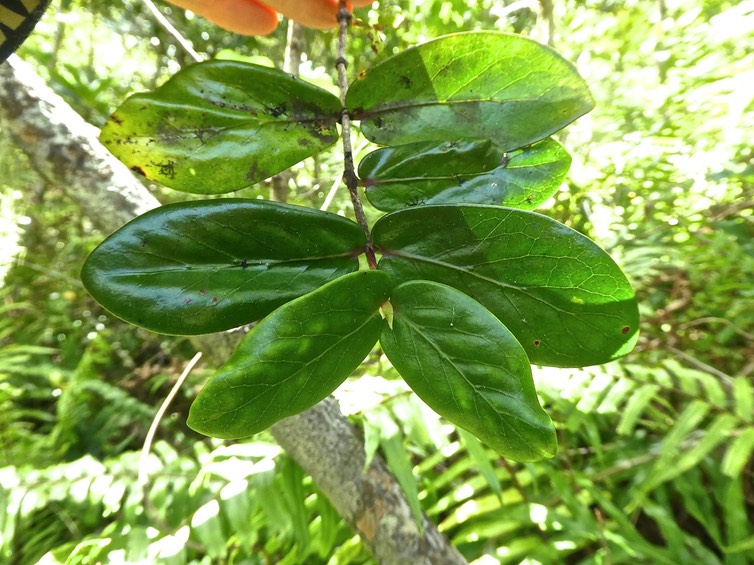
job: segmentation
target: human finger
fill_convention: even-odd
[[[328,29],[337,26],[337,14],[339,6],[338,0],[264,0],[267,5],[276,10],[285,16],[298,22],[305,26],[317,29]],[[349,0],[348,5],[363,6],[371,4],[372,0]]]
[[[245,35],[265,35],[274,31],[278,23],[277,14],[272,8],[255,0],[170,0],[170,2],[182,8],[189,10],[230,31]],[[304,0],[303,4],[309,3]]]

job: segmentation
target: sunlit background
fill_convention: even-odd
[[[639,296],[642,321],[640,344],[628,357],[605,366],[580,369],[534,369],[540,398],[558,428],[560,448],[554,460],[524,465],[501,459],[468,434],[443,421],[413,396],[378,349],[336,393],[344,412],[363,428],[369,455],[381,449],[412,504],[422,509],[468,560],[477,563],[697,563],[744,564],[754,562],[754,210],[754,1],[696,0],[392,1],[356,11],[359,24],[352,29],[350,72],[354,74],[411,45],[449,32],[484,29],[523,33],[551,46],[575,64],[593,91],[598,107],[558,136],[574,159],[568,180],[541,211],[592,237],[622,265]],[[49,185],[34,172],[0,125],[0,460],[0,563],[366,563],[370,555],[300,468],[264,433],[246,442],[219,442],[198,436],[185,426],[188,405],[218,360],[208,355],[191,375],[162,423],[145,465],[149,480],[139,485],[140,450],[159,404],[196,350],[189,340],[155,335],[115,320],[88,296],[77,277],[85,257],[103,237],[59,187]],[[19,53],[83,117],[98,127],[128,94],[157,86],[192,60],[140,1],[108,2],[57,1]],[[202,56],[252,57],[255,62],[281,67],[285,48],[286,22],[271,37],[245,38],[222,32],[200,18],[161,3],[158,8]],[[347,192],[339,185],[341,156],[336,149],[294,167],[287,186],[289,201],[351,216]],[[304,30],[301,76],[334,91],[335,33]],[[150,186],[163,204],[192,197]],[[233,195],[270,198],[268,182]],[[370,146],[359,136],[354,144],[363,155]]]

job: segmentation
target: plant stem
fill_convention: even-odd
[[[367,238],[365,253],[370,269],[376,269],[376,263],[375,254],[371,239],[371,235],[358,191],[358,179],[356,175],[354,166],[350,130],[351,121],[346,106],[346,97],[348,86],[346,70],[347,66],[346,54],[347,36],[347,29],[352,17],[347,7],[345,0],[340,0],[338,13],[339,29],[339,38],[336,63],[342,108],[340,120],[341,121],[344,159],[344,168],[343,179],[348,189],[357,221],[364,231]]]

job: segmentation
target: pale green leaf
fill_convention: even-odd
[[[660,390],[659,385],[649,384],[645,384],[634,391],[628,401],[622,409],[620,419],[616,431],[619,435],[630,435],[633,431],[638,421],[642,416],[647,405],[653,400]]]

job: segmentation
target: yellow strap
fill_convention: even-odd
[[[4,25],[9,28],[14,30],[21,26],[24,21],[26,16],[18,14],[17,13],[2,5],[0,5],[0,23]]]

